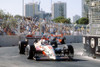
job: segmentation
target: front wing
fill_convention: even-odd
[[[39,61],[68,61],[73,60],[73,58],[61,56],[57,56],[56,59],[52,59],[48,57],[35,57],[34,60]]]

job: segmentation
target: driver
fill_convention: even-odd
[[[42,39],[41,42],[42,45],[44,45],[45,39]]]

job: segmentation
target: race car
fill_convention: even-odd
[[[59,45],[62,44],[66,44],[65,39],[66,41],[66,36],[65,38],[62,34],[54,35],[52,33],[50,37],[49,35],[49,40],[50,42],[56,40]]]
[[[35,39],[40,39],[44,36],[36,36],[30,35],[26,35],[26,37],[24,41],[19,41],[18,45],[19,49],[19,54],[25,54],[25,49],[28,44],[33,44]]]
[[[32,37],[26,39],[28,39],[28,41],[24,41],[24,44],[22,40],[22,43],[21,41],[19,46],[20,48],[20,54],[26,54],[28,59],[43,60],[72,60],[74,56],[74,49],[71,45],[67,45],[65,44],[59,45],[55,39],[54,39],[50,42],[47,41],[49,40],[45,40],[45,39],[41,37],[39,38],[35,38],[35,39]],[[33,43],[30,43],[31,42]],[[20,47],[21,46],[23,47]]]
[[[50,37],[52,38],[56,38],[56,40],[59,40],[57,41],[61,43],[62,41],[63,34],[53,35],[52,33]]]

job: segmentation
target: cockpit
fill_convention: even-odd
[[[41,42],[42,45],[49,45],[48,41],[47,41],[43,39]]]

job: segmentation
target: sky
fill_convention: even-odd
[[[13,15],[22,15],[22,10],[23,12],[22,7],[22,0],[0,0],[0,10],[3,10],[6,14],[8,12]],[[81,5],[82,7],[81,3],[82,5],[81,1],[83,0],[52,0],[52,3],[58,2],[59,1],[68,3],[67,4],[67,18],[69,18],[73,19],[74,14],[75,15],[79,15],[80,17],[82,12],[82,8]],[[41,2],[41,6],[40,4],[41,7],[40,7],[43,11],[47,12],[51,12],[51,0],[24,0],[24,4],[25,4],[33,2]]]

